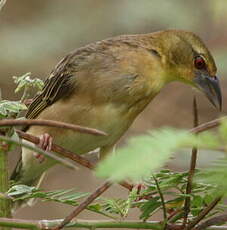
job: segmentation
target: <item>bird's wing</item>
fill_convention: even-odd
[[[34,99],[32,103],[30,105],[26,114],[26,118],[31,119],[33,119],[37,117],[44,109],[52,104],[58,100],[62,98],[66,98],[67,97],[71,94],[74,89],[74,85],[72,80],[73,74],[71,70],[71,66],[69,62],[68,57],[66,57],[61,61],[53,71],[48,79],[45,81],[43,89]]]
[[[37,117],[44,109],[52,104],[61,98],[65,98],[71,94],[74,88],[71,79],[73,76],[71,72],[71,75],[67,65],[67,61],[63,59],[63,61],[59,63],[50,76],[45,82],[43,89],[40,94],[38,94],[30,105],[26,114],[26,118],[31,119],[33,119]],[[20,181],[20,179],[23,175],[22,166],[22,156],[21,156],[12,174],[11,175],[10,180],[16,181]],[[27,126],[23,128],[23,132],[27,130],[29,126]]]

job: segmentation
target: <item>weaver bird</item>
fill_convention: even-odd
[[[154,33],[135,35],[124,35],[96,42],[75,50],[60,61],[49,76],[41,93],[35,97],[28,109],[26,117],[30,119],[48,119],[65,122],[98,129],[106,132],[109,136],[96,136],[50,127],[32,126],[28,128],[27,133],[40,137],[40,146],[45,149],[50,149],[52,138],[56,144],[79,154],[84,154],[99,147],[101,158],[112,150],[115,144],[128,129],[135,119],[167,83],[174,81],[179,81],[197,88],[204,93],[209,100],[217,107],[221,108],[221,93],[216,73],[217,69],[213,58],[209,51],[200,38],[190,32],[175,30],[169,30]],[[22,159],[13,174],[11,179],[23,184],[31,185],[38,181],[42,174],[57,162],[49,158],[42,161],[36,158],[31,150],[22,148]]]

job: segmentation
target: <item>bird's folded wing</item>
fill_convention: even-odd
[[[72,79],[72,77],[74,77],[72,73],[67,66],[67,63],[61,62],[52,73],[48,79],[45,82],[43,90],[36,96],[31,104],[28,109],[26,116],[26,118],[31,119],[33,119],[37,117],[44,109],[52,104],[58,100],[62,98],[66,98],[67,97],[71,94],[74,89],[74,85]]]

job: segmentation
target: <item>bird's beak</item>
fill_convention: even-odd
[[[222,109],[222,96],[218,78],[216,77],[211,77],[207,74],[203,73],[198,73],[194,80],[195,83],[197,88],[198,88],[206,95],[209,100],[214,106],[220,110]]]

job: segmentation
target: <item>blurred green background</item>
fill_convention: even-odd
[[[175,0],[168,1],[148,0],[70,0],[8,0],[6,4],[0,13],[0,87],[4,98],[16,99],[20,96],[14,94],[14,86],[12,76],[32,72],[33,77],[46,78],[51,70],[64,55],[77,48],[91,42],[122,34],[146,33],[166,29],[181,29],[193,31],[203,39],[210,49],[216,61],[218,68],[218,76],[220,76],[223,94],[223,114],[227,113],[226,104],[227,93],[225,89],[227,82],[226,78],[227,70],[227,31],[227,0],[193,0],[189,1]],[[155,99],[135,122],[123,139],[124,140],[130,135],[137,135],[155,127],[166,126],[172,126],[184,128],[190,128],[192,124],[192,97],[196,94],[198,99],[200,118],[201,123],[215,118],[221,114],[212,107],[205,97],[189,87],[178,83],[171,83]],[[91,191],[102,181],[96,179],[90,171],[81,168],[77,173],[59,166],[51,170],[43,185],[45,189],[67,188],[76,187],[81,191]],[[27,207],[20,210],[16,213],[16,217],[29,219],[50,218],[62,218],[73,208],[66,206],[40,202],[32,208]],[[104,195],[124,196],[126,192],[117,185]],[[185,169],[187,161],[176,158],[170,164],[173,168]],[[95,215],[85,212],[80,215],[80,218],[98,218]],[[15,164],[17,157],[14,153],[11,157],[11,163]],[[135,218],[134,212],[129,218]]]

